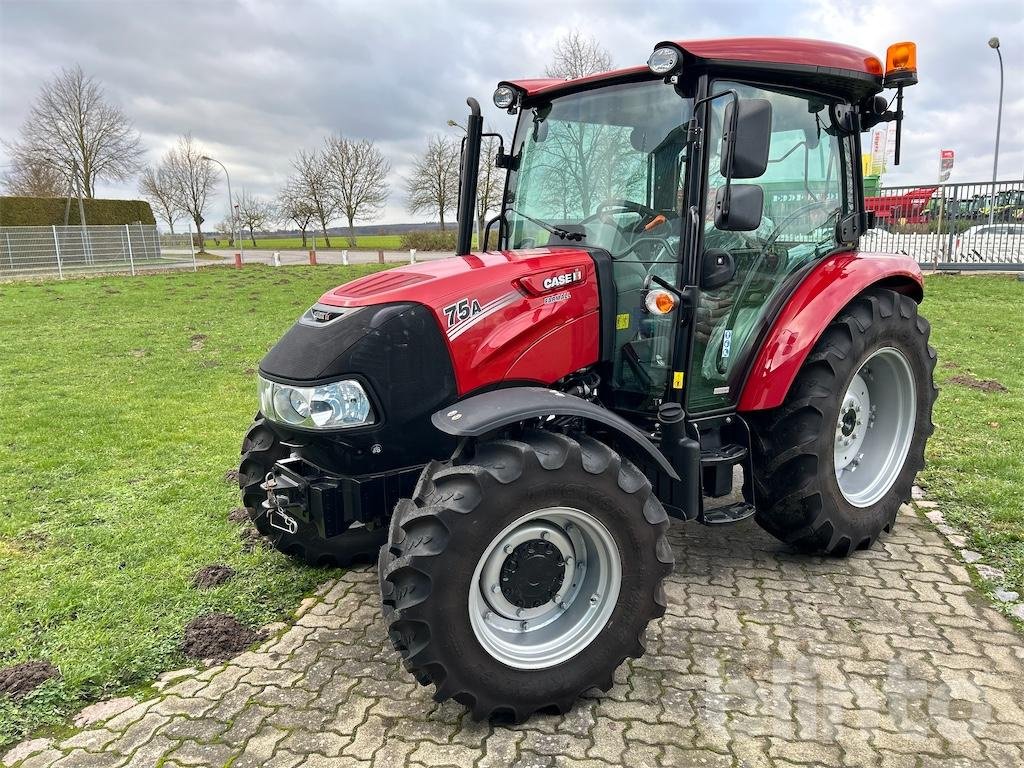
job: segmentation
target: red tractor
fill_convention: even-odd
[[[858,238],[873,223],[862,194],[860,134],[882,120],[901,120],[903,87],[917,82],[913,43],[891,47],[886,67],[871,53],[834,43],[791,39],[732,39],[658,43],[646,65],[573,80],[520,80],[499,83],[493,102],[519,119],[509,149],[497,152],[507,178],[501,213],[488,226],[481,252],[469,252],[483,122],[474,99],[463,149],[457,256],[375,273],[324,293],[261,361],[258,415],[244,441],[240,470],[241,493],[257,528],[281,550],[313,563],[347,564],[356,556],[377,556],[384,616],[392,642],[417,680],[468,706],[475,718],[503,715],[518,720],[539,709],[567,710],[584,690],[609,687],[622,660],[643,654],[645,628],[667,608],[662,582],[674,564],[666,535],[670,517],[719,527],[752,517],[771,534],[801,550],[842,556],[867,547],[891,528],[923,462],[935,393],[928,323],[917,311],[924,294],[920,269],[911,258],[858,251]],[[727,497],[742,473],[742,501],[705,506],[705,497]],[[886,87],[897,88],[896,110],[889,112]],[[496,223],[496,249],[486,247]]]

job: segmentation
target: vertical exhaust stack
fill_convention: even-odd
[[[479,164],[483,123],[479,103],[475,98],[469,97],[466,104],[471,108],[466,128],[466,135],[463,141],[457,216],[458,225],[456,255],[462,256],[470,253],[471,248],[479,170]]]

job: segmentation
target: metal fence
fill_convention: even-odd
[[[865,196],[865,206],[876,214],[876,226],[861,239],[860,248],[866,251],[895,252],[912,256],[924,267],[939,269],[1024,271],[1024,180],[998,183],[967,183],[881,188],[876,195]]]
[[[79,274],[103,272],[129,272],[134,275],[138,270],[179,266],[195,266],[195,256],[190,247],[190,236],[174,249],[163,249],[156,225],[111,225],[28,227],[0,227],[0,279],[23,277],[57,276],[61,279]]]

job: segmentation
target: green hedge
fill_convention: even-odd
[[[0,198],[0,226],[46,226],[63,224],[67,198],[41,198],[8,196]],[[85,199],[84,203],[86,223],[92,225],[118,225],[138,223],[156,224],[149,202],[138,200]],[[80,224],[78,201],[73,199],[68,224]]]
[[[416,231],[403,233],[401,237],[401,249],[415,249],[423,251],[454,251],[457,240],[457,234],[454,228],[443,232],[436,230]]]

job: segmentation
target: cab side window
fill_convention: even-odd
[[[718,172],[721,159],[714,154],[721,145],[722,128],[728,97],[714,100],[708,145],[712,150],[708,168],[708,204],[705,214],[703,249],[726,249],[738,265],[734,281],[716,291],[703,291],[698,311],[688,399],[690,410],[701,411],[725,406],[734,401],[736,384],[733,373],[742,370],[765,316],[790,274],[837,248],[836,225],[851,208],[853,175],[848,156],[850,145],[833,121],[833,100],[812,93],[719,80],[712,88],[713,93],[734,89],[741,98],[767,99],[772,105],[772,126],[768,166],[762,177],[741,182],[761,186],[765,195],[761,225],[749,232],[724,232],[714,226],[714,200],[716,192],[725,182]]]

